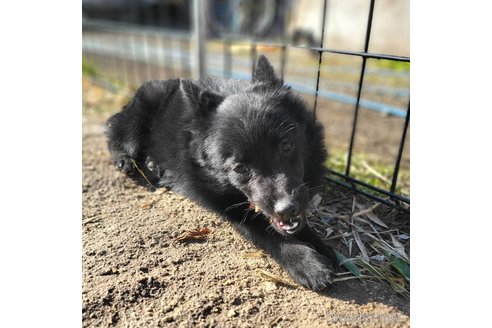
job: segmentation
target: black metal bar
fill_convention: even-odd
[[[368,51],[369,46],[371,31],[372,27],[372,23],[374,10],[375,0],[371,0],[368,17],[368,21],[367,25],[365,41],[364,50],[365,53],[369,52]]]
[[[281,71],[280,77],[282,82],[283,82],[285,78],[285,74],[286,58],[286,48],[285,46],[281,48],[281,66],[280,73]]]
[[[362,190],[355,188],[354,185],[347,184],[328,177],[325,177],[326,180],[330,182],[352,190],[365,196],[379,202],[399,210],[403,211],[407,213],[410,213],[409,209],[405,207],[399,206],[398,207],[398,203],[394,203],[379,197],[373,195]]]
[[[362,58],[361,71],[358,85],[358,89],[353,119],[352,124],[352,128],[350,137],[348,154],[345,174],[350,177],[350,172],[352,156],[356,130],[357,126],[358,115],[360,106],[360,100],[365,72],[366,62],[366,58]]]
[[[398,176],[402,155],[405,143],[406,135],[408,127],[410,116],[410,102],[408,105],[407,113],[404,124],[402,136],[400,142],[398,153],[393,174],[391,188],[390,187],[391,194],[395,192]]]
[[[335,175],[348,181],[362,186],[371,190],[385,195],[396,200],[409,204],[410,204],[410,199],[400,195],[397,195],[377,187],[376,187],[364,182],[337,172],[330,169],[326,170],[331,174]]]
[[[348,153],[346,171],[345,175],[350,176],[351,161],[352,157],[354,143],[358,117],[359,109],[360,98],[362,90],[363,83],[367,58],[363,57],[362,60],[361,70],[359,82],[358,87],[357,98],[355,106],[354,115]],[[367,52],[368,50],[372,25],[372,21],[374,9],[374,4],[375,0],[371,0],[368,17],[368,21],[367,26],[365,39],[364,52]]]
[[[404,62],[410,62],[410,58],[405,56],[396,56],[392,55],[382,54],[363,52],[359,52],[338,50],[326,48],[315,47],[296,45],[290,44],[286,44],[285,46],[289,48],[303,49],[312,51],[319,52],[319,51],[324,52],[344,55],[357,56],[370,59],[377,59],[397,61]],[[260,42],[256,45],[261,46],[277,47],[280,48],[284,46],[283,44],[279,43],[262,43]]]
[[[410,62],[410,58],[405,56],[396,56],[384,54],[380,54],[365,52],[359,52],[345,51],[330,49],[321,49],[321,51],[336,54],[349,55],[354,56],[358,56],[369,59],[380,59],[405,62]],[[313,50],[317,50],[319,49],[313,48],[311,49]]]
[[[318,67],[316,85],[315,97],[313,109],[314,115],[316,117],[317,102],[318,98],[319,86],[320,77],[323,52],[319,50],[319,56]],[[324,36],[325,27],[326,19],[327,4],[327,0],[324,0],[323,10],[322,21],[322,27],[321,33],[320,48],[323,48]]]

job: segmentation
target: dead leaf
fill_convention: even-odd
[[[387,229],[388,229],[388,226],[376,215],[372,212],[368,212],[367,214],[366,212],[366,217],[373,222]]]
[[[348,244],[347,242],[348,246],[348,249],[349,257],[352,257],[352,253],[353,239],[349,239]]]
[[[380,254],[372,256],[371,255],[370,259],[373,260],[380,262],[384,262],[385,258],[385,256]]]
[[[147,209],[151,208],[155,203],[157,203],[158,200],[156,199],[152,199],[149,201],[144,202],[141,206],[142,208]]]
[[[377,224],[387,229],[388,229],[388,226],[373,212],[374,210],[375,209],[381,205],[381,203],[376,203],[376,204],[372,206],[369,208],[364,208],[362,205],[358,204],[357,205],[358,210],[359,208],[359,212],[353,214],[351,218],[354,218],[358,216],[365,215],[368,219]]]
[[[409,262],[409,258],[405,251],[405,249],[404,245],[399,242],[393,235],[390,235],[395,249],[399,255],[400,255],[405,259]]]
[[[373,210],[381,205],[381,203],[377,203],[372,206],[368,208],[364,208],[363,206],[358,203],[356,203],[353,206],[354,210],[352,212],[356,211],[355,210],[355,205],[360,212],[353,213],[351,217],[353,218],[359,216],[364,215],[369,212],[372,212]]]
[[[83,226],[84,225],[90,223],[92,223],[98,221],[103,218],[102,217],[97,215],[92,217],[88,219],[87,219],[84,221],[82,221]]]
[[[361,163],[363,167],[364,166],[367,171],[375,176],[381,180],[389,185],[391,185],[391,180],[390,180],[368,164],[364,159]]]
[[[371,223],[366,220],[359,217],[354,218],[352,219],[356,222],[360,222],[368,225],[371,225]]]
[[[309,202],[307,211],[310,212],[315,212],[318,208],[322,200],[322,198],[319,194],[315,194]]]
[[[193,240],[204,240],[206,239],[208,234],[211,232],[210,229],[205,227],[206,228],[197,229],[190,231],[186,232],[183,234],[175,238],[172,242],[172,244],[173,244],[177,242],[181,242]]]
[[[332,228],[328,227],[325,230],[325,234],[324,238],[328,238],[334,231]]]
[[[353,232],[354,238],[358,246],[361,251],[362,256],[365,261],[369,262],[369,258],[366,247],[364,245],[357,230],[354,229]]]
[[[297,288],[297,285],[296,285],[285,279],[262,269],[256,269],[256,270],[260,275],[261,276],[270,280],[271,281],[288,286],[288,287]]]
[[[397,236],[399,238],[397,239],[403,240],[407,240],[411,237],[409,235],[402,233],[404,234],[401,234]]]

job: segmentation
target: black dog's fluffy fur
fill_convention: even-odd
[[[331,284],[333,266],[335,259],[333,251],[320,240],[305,223],[304,212],[315,187],[321,186],[326,156],[322,127],[302,99],[276,78],[272,67],[264,56],[260,56],[252,81],[210,79],[195,81],[183,79],[147,82],[140,87],[133,98],[123,109],[108,120],[106,130],[110,152],[117,166],[140,184],[169,188],[223,215],[233,223],[236,229],[255,244],[269,252],[274,259],[283,266],[297,282],[314,290],[320,290]],[[262,210],[259,214],[252,210],[251,203]],[[144,172],[145,178],[136,169],[134,163]]]

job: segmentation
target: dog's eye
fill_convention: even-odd
[[[280,147],[280,150],[282,154],[286,154],[290,152],[292,150],[293,146],[292,142],[286,141],[287,142],[283,142]]]
[[[248,173],[249,169],[244,165],[242,164],[238,164],[233,167],[233,171],[237,173],[242,175]]]

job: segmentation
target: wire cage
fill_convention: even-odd
[[[116,0],[105,2],[83,0],[83,58],[101,70],[99,77],[116,85],[134,88],[147,80],[183,77],[201,78],[209,76],[250,80],[258,55],[264,51],[277,69],[278,76],[295,90],[306,96],[316,116],[328,124],[333,117],[328,110],[332,104],[342,104],[344,128],[329,128],[337,138],[343,139],[344,162],[341,169],[328,166],[327,182],[349,188],[372,199],[406,212],[410,211],[410,192],[398,187],[402,163],[408,171],[409,163],[408,139],[410,116],[409,73],[410,57],[370,51],[371,34],[377,17],[375,13],[376,0],[367,0],[366,18],[358,25],[365,24],[362,48],[358,50],[329,47],[330,43],[326,41],[326,27],[329,23],[329,0],[311,1],[319,4],[320,25],[315,36],[301,29],[293,30],[288,27],[295,9],[295,0],[248,1],[255,6],[240,5],[246,1],[177,1],[152,1]],[[369,129],[391,130],[394,152],[385,159],[390,169],[387,177],[374,173],[385,182],[382,186],[360,178],[354,172],[354,160],[357,149],[357,136]],[[390,69],[394,63],[405,63],[407,70]],[[385,81],[390,81],[397,86],[381,87]],[[337,77],[351,75],[351,81],[343,81]],[[370,123],[365,122],[368,111],[372,113]],[[387,125],[383,121],[390,119],[394,123]],[[386,97],[393,97],[396,101],[386,101]],[[296,54],[304,55],[301,61]],[[367,99],[372,94],[376,100]],[[380,142],[384,148],[385,137]],[[386,64],[377,66],[376,61]],[[377,148],[373,146],[368,152]]]

